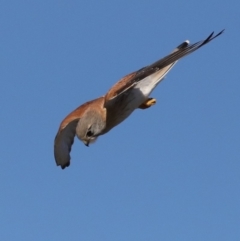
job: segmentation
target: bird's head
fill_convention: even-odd
[[[87,111],[81,118],[78,123],[77,125],[76,132],[78,138],[87,146],[89,146],[90,143],[93,143],[102,132],[104,129],[106,125],[106,123],[104,119],[101,115],[101,114],[95,111]]]

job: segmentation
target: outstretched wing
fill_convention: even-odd
[[[58,131],[54,141],[54,155],[56,163],[58,166],[60,165],[62,169],[70,165],[70,158],[71,160],[70,154],[72,145],[74,141],[74,138],[76,134],[76,128],[79,121],[87,109],[91,108],[91,106],[95,105],[96,102],[102,101],[103,97],[100,97],[100,98],[87,102],[76,109],[69,114],[61,123]]]
[[[159,73],[158,77],[160,78],[164,78],[164,77],[167,73],[179,59],[195,51],[201,47],[208,43],[223,33],[224,29],[216,35],[215,36],[213,31],[205,40],[203,40],[195,43],[190,45],[189,46],[188,41],[186,41],[177,47],[172,53],[152,64],[139,70],[128,75],[123,78],[112,87],[109,91],[105,97],[105,105],[112,100],[133,87],[140,81],[145,78],[149,76],[154,74]]]
[[[76,127],[79,120],[79,118],[76,119],[70,122],[61,130],[59,130],[55,138],[54,145],[54,155],[56,163],[58,166],[60,165],[62,169],[69,166],[71,157],[70,156],[71,148],[74,141],[74,139],[76,132]]]

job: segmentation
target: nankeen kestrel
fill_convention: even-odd
[[[91,143],[95,141],[97,137],[106,133],[123,121],[137,108],[144,109],[148,108],[156,103],[156,99],[148,97],[151,93],[176,63],[181,58],[193,52],[211,41],[223,33],[223,30],[215,35],[212,33],[204,40],[190,45],[188,40],[179,45],[172,53],[152,64],[127,75],[120,80],[103,96],[85,103],[70,113],[61,123],[54,142],[54,153],[56,164],[61,166],[62,169],[70,165],[70,155],[71,147],[73,143],[75,135],[87,146]]]

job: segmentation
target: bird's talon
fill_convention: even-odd
[[[148,98],[148,99],[138,107],[141,109],[145,109],[150,107],[155,104],[156,104],[156,99],[154,98]]]

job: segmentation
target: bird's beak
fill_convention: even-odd
[[[89,142],[88,141],[84,141],[85,146],[89,147]]]

